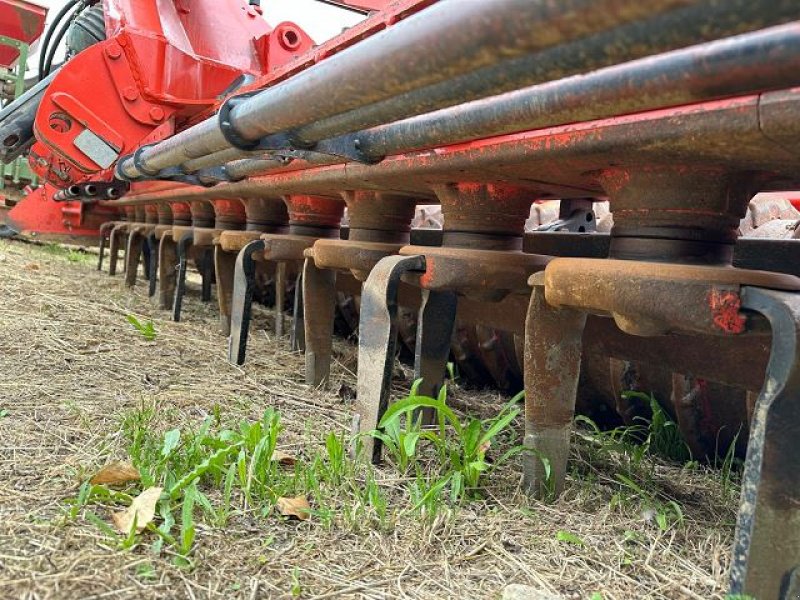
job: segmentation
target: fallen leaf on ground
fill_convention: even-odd
[[[132,464],[122,461],[115,461],[105,465],[94,475],[90,481],[91,485],[120,485],[134,481],[140,480],[140,473]]]
[[[283,466],[294,466],[296,462],[296,457],[279,450],[274,450],[271,461],[278,463]]]
[[[134,499],[131,505],[124,511],[119,512],[112,515],[114,523],[119,531],[124,534],[129,534],[135,520],[137,533],[143,531],[148,524],[154,520],[156,505],[163,491],[161,487],[153,487],[144,491]]]
[[[301,520],[307,520],[310,516],[310,506],[306,497],[304,496],[297,496],[299,497],[289,498],[282,497],[277,500],[276,506],[281,515],[286,517],[295,518]]]
[[[25,270],[34,271],[38,271],[40,268],[38,264],[34,263],[30,263],[25,266]]]

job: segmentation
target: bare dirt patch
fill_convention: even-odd
[[[224,341],[217,332],[216,306],[201,304],[198,286],[190,287],[181,324],[151,306],[141,285],[131,293],[120,280],[94,271],[94,260],[15,242],[0,241],[0,506],[0,598],[498,598],[508,583],[529,584],[565,598],[662,598],[724,598],[737,495],[721,483],[719,474],[700,468],[651,463],[652,484],[663,497],[676,499],[683,521],[662,529],[640,501],[620,487],[612,462],[598,460],[591,441],[577,439],[567,493],[554,504],[530,503],[521,491],[519,465],[513,463],[490,478],[482,500],[423,519],[404,509],[391,516],[391,527],[360,526],[338,516],[351,508],[345,496],[326,520],[287,521],[273,512],[239,511],[223,529],[200,523],[190,569],[175,566],[171,553],[152,554],[148,531],[132,549],[124,551],[83,514],[68,519],[69,502],[76,497],[80,485],[108,461],[127,459],[128,442],[121,431],[121,416],[146,404],[156,407],[155,428],[195,427],[216,410],[229,419],[259,419],[266,406],[279,410],[285,429],[280,438],[280,450],[299,456],[320,445],[324,432],[350,429],[353,347],[339,341],[332,391],[309,390],[302,383],[303,357],[288,351],[288,343],[261,329],[253,335],[244,370],[226,363]],[[502,406],[503,398],[453,387],[454,405],[460,408]],[[389,466],[379,470],[379,485],[399,508],[407,504],[404,483]],[[126,321],[129,314],[152,320],[158,337],[150,343]],[[92,509],[110,524],[110,512],[101,506]]]

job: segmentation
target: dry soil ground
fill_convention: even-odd
[[[152,554],[153,533],[145,532],[133,548],[124,550],[81,510],[73,520],[68,513],[82,483],[110,459],[127,459],[128,443],[121,431],[121,418],[142,406],[156,406],[156,416],[148,426],[160,431],[175,427],[194,428],[216,408],[225,420],[258,419],[266,406],[279,409],[285,428],[278,447],[300,457],[319,447],[324,431],[346,431],[350,424],[353,347],[339,342],[333,391],[311,391],[302,384],[302,357],[288,351],[288,343],[265,332],[266,312],[259,313],[262,329],[253,336],[245,369],[234,368],[224,361],[225,343],[217,332],[215,306],[200,303],[198,286],[191,287],[182,323],[176,324],[150,305],[141,285],[131,293],[120,280],[94,271],[94,257],[15,242],[0,242],[0,598],[498,598],[509,583],[528,584],[564,598],[723,598],[737,494],[724,486],[718,472],[651,462],[647,494],[656,494],[662,504],[672,497],[682,509],[683,520],[661,529],[645,501],[619,486],[613,461],[595,465],[591,441],[577,440],[567,492],[555,504],[530,503],[521,492],[519,465],[513,462],[489,477],[483,499],[456,509],[443,508],[436,518],[424,518],[410,510],[404,482],[389,465],[378,471],[378,483],[390,499],[388,526],[375,527],[339,517],[350,509],[346,496],[323,520],[315,515],[303,522],[285,520],[274,513],[240,509],[223,528],[200,523],[190,568],[175,567],[172,553]],[[453,387],[454,406],[486,415],[501,405],[502,399]],[[125,319],[131,312],[153,320],[158,337],[149,343]],[[101,504],[87,508],[109,523],[111,508]]]

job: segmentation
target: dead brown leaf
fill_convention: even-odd
[[[274,450],[272,457],[272,461],[276,462],[282,466],[290,467],[296,465],[296,457],[292,455],[286,453],[280,450]]]
[[[156,505],[163,491],[161,487],[153,487],[144,491],[134,499],[131,505],[126,510],[112,514],[114,523],[119,531],[124,534],[129,534],[135,520],[137,533],[143,531],[148,524],[154,520]]]
[[[134,481],[140,480],[140,473],[133,465],[128,462],[122,461],[115,461],[105,465],[94,475],[90,481],[91,485],[122,485]]]
[[[311,508],[305,495],[292,498],[288,498],[282,497],[277,500],[276,506],[281,515],[291,518],[295,518],[299,520],[306,520],[310,518],[310,512]]]
[[[24,269],[30,271],[38,271],[40,268],[38,264],[36,263],[30,263],[26,265],[25,265]]]

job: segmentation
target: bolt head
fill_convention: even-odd
[[[161,107],[155,106],[150,108],[149,115],[152,120],[158,122],[163,120],[165,116],[164,110]]]
[[[132,86],[128,86],[123,91],[123,95],[124,99],[131,102],[137,99],[139,95],[138,90]]]
[[[121,57],[122,51],[119,45],[115,43],[106,46],[106,54],[113,60],[119,59]]]

